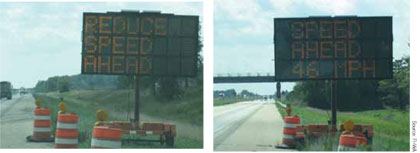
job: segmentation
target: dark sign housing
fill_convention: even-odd
[[[274,19],[274,24],[275,32],[274,36],[275,50],[275,81],[287,81],[308,80],[325,79],[333,80],[342,79],[383,79],[392,78],[392,44],[393,40],[392,27],[392,17],[311,17],[307,18],[278,18]]]
[[[198,16],[182,16],[170,14],[164,14],[152,12],[109,12],[105,13],[83,13],[82,60],[82,74],[113,74],[151,76],[196,76],[198,46]]]

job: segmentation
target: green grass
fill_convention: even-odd
[[[248,101],[253,100],[255,99],[250,99],[240,98],[234,97],[236,98],[214,98],[214,102],[213,105],[215,106],[219,106],[224,105],[231,104],[243,101]]]
[[[67,105],[67,112],[74,112],[79,115],[79,148],[90,148],[91,134],[95,121],[95,111],[101,108],[105,110],[108,114],[107,120],[120,120],[127,121],[133,116],[134,106],[134,92],[130,90],[101,89],[95,90],[77,90],[64,93],[53,92],[47,93],[40,93],[34,94],[34,98],[41,100],[43,105],[50,108],[52,113],[52,122],[55,123],[57,115],[57,106],[59,102],[59,97],[63,97]],[[175,138],[175,148],[203,148],[202,119],[203,121],[202,89],[196,89],[192,88],[187,90],[182,100],[164,101],[149,95],[141,95],[140,114],[141,121],[145,121],[169,123],[174,123],[177,127],[177,135]],[[158,143],[152,144],[144,144],[140,145],[132,144],[124,144],[122,148],[166,148],[165,146]],[[55,132],[55,124],[51,126]]]
[[[392,109],[383,109],[379,110],[375,110],[356,112],[337,112],[337,121],[339,125],[348,120],[351,120],[357,124],[364,124],[373,125],[374,132],[372,150],[375,151],[409,151],[409,124],[409,112],[405,111],[401,111]],[[292,105],[292,115],[298,115],[301,119],[301,124],[305,125],[308,124],[327,124],[330,116],[331,115],[326,112],[330,110],[324,110],[302,106]],[[338,137],[333,138],[326,138],[320,139],[315,142],[310,143],[299,149],[301,150],[324,151],[331,151],[331,149],[336,150],[335,148],[322,147],[319,143],[324,144],[328,141],[338,142]],[[276,104],[277,107],[282,116],[285,116],[284,109],[278,104]]]

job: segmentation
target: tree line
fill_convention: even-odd
[[[213,91],[213,97],[216,98],[238,98],[236,97],[243,98],[259,98],[264,97],[256,93],[251,92],[247,90],[243,90],[239,93],[237,93],[235,89],[228,89],[226,90],[217,90]]]
[[[51,92],[56,91],[63,92],[67,92],[71,90],[82,90],[109,89],[135,89],[135,80],[134,76],[127,76],[119,75],[121,76],[105,75],[86,75],[76,74],[78,75],[67,76],[57,76],[51,77],[46,80],[38,81],[34,89],[35,92]],[[183,95],[186,88],[199,86],[201,89],[203,85],[202,75],[198,75],[197,77],[192,78],[170,77],[147,77],[147,76],[139,78],[141,92],[147,91],[151,91],[154,96],[158,96],[167,99],[175,99],[180,97]]]

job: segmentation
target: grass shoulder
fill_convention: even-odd
[[[364,124],[373,125],[374,135],[373,140],[372,151],[409,151],[409,121],[409,112],[392,109],[381,109],[379,110],[374,110],[354,112],[337,112],[337,121],[339,125],[348,120],[351,120],[357,124]],[[314,108],[309,107],[301,105],[292,105],[292,115],[298,115],[301,119],[301,125],[314,124],[327,124],[330,117],[330,110],[325,110]],[[336,140],[338,143],[338,138],[329,138],[324,138],[306,145],[301,149],[305,150],[320,151],[332,151],[327,147],[320,147],[320,143],[324,144],[331,139]],[[285,108],[280,105],[281,104],[276,104],[278,110],[281,115],[285,117]],[[325,142],[318,142],[323,141]]]

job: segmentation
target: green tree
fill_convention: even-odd
[[[36,93],[37,92],[46,92],[46,81],[38,81],[34,89]]]
[[[158,80],[159,87],[159,97],[161,97],[167,100],[171,100],[180,98],[182,96],[183,92],[183,91],[178,82],[176,78],[172,77],[163,77]]]
[[[66,92],[70,90],[70,83],[71,81],[69,76],[62,76],[64,77],[60,77],[58,81],[59,91],[60,92]]]
[[[135,80],[134,76],[128,76],[122,75],[117,78],[117,88],[120,89],[134,89],[135,87]]]
[[[379,82],[379,86],[378,91],[381,95],[381,99],[385,105],[395,108],[398,108],[402,110],[405,110],[410,103],[410,57],[406,56],[401,59],[394,61],[393,68],[394,66],[394,75],[393,79],[383,80]]]

